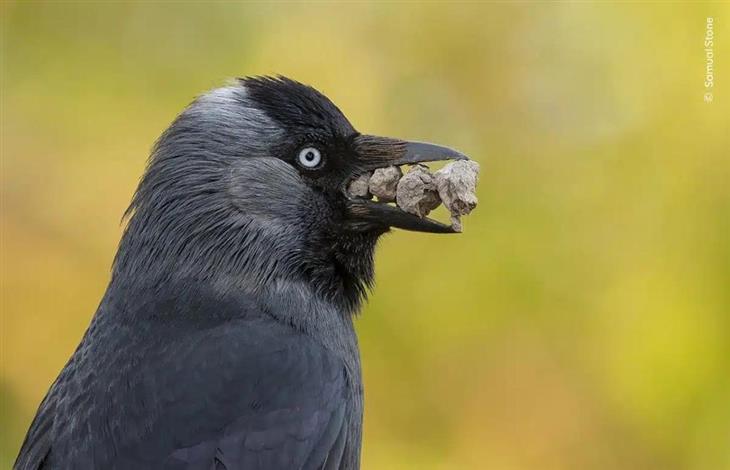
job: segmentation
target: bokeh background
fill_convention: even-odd
[[[281,73],[314,85],[333,98],[361,131],[431,141],[455,146],[481,162],[480,208],[466,220],[464,235],[447,237],[399,232],[386,236],[377,252],[377,286],[358,323],[364,363],[366,406],[363,464],[364,469],[726,469],[730,467],[730,78],[729,7],[725,4],[434,4],[275,4],[120,2],[2,2],[2,346],[0,466],[9,468],[40,399],[76,346],[105,289],[125,210],[155,139],[192,97],[235,76]],[[703,102],[705,17],[715,17],[716,89],[713,103]]]

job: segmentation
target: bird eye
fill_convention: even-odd
[[[311,169],[317,167],[320,163],[322,159],[321,154],[319,150],[313,147],[306,147],[299,152],[298,159],[298,163],[303,167]]]

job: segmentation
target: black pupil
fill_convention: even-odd
[[[308,151],[305,155],[305,159],[310,162],[314,160],[315,158],[314,152],[310,151]]]

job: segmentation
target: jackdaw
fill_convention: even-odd
[[[15,469],[358,469],[360,460],[363,402],[360,360],[353,320],[373,282],[373,252],[378,238],[392,227],[434,233],[454,232],[450,226],[405,212],[390,204],[351,196],[345,191],[350,180],[379,168],[429,161],[467,159],[463,154],[444,147],[358,133],[333,102],[311,87],[283,77],[247,77],[201,96],[188,106],[159,138],[126,215],[127,223],[113,265],[110,283],[83,339],[41,403],[15,463]]]

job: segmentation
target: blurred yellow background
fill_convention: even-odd
[[[351,4],[128,3],[64,3],[6,2],[2,3],[2,346],[0,466],[9,468],[41,398],[76,346],[105,289],[125,210],[155,139],[194,96],[235,76],[279,73],[312,84],[335,101],[360,131],[437,142],[458,148],[481,162],[480,207],[465,222],[465,234],[447,237],[397,232],[384,238],[377,253],[377,285],[358,323],[367,385],[363,469],[729,469],[730,465],[730,79],[730,8],[725,4]],[[716,87],[713,103],[703,102],[705,61],[703,42],[707,15],[715,18]]]

